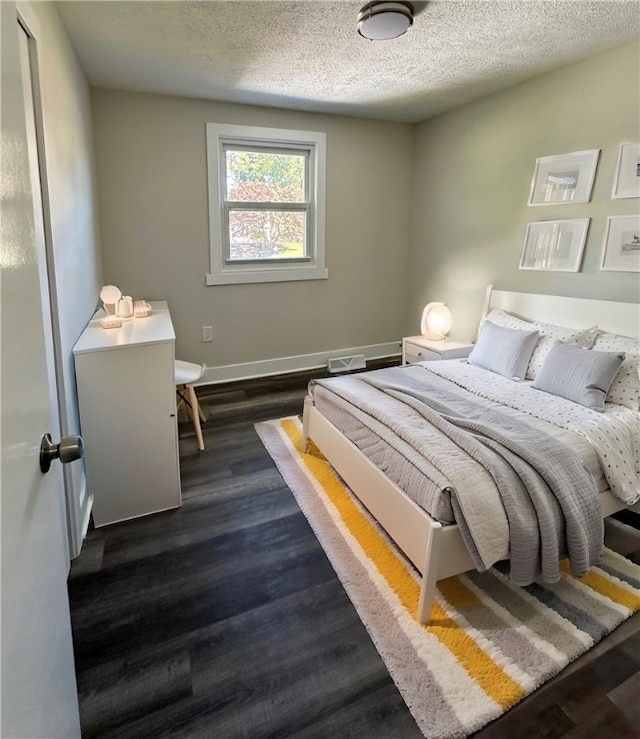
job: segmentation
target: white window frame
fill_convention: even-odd
[[[325,225],[326,133],[226,124],[206,123],[207,149],[210,259],[210,271],[206,277],[206,285],[212,285],[325,279],[329,276],[325,264]],[[229,144],[241,146],[271,147],[308,152],[309,162],[309,177],[308,182],[310,199],[307,214],[307,254],[302,260],[253,260],[244,262],[228,260],[224,210],[228,206],[224,200],[226,172],[226,160],[224,147]]]

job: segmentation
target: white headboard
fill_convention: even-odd
[[[573,328],[585,328],[596,325],[603,331],[633,338],[640,338],[640,305],[632,303],[624,303],[611,301],[492,290],[494,286],[488,286],[481,321],[491,309],[500,308],[528,320],[533,320]]]

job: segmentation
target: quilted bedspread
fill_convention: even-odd
[[[552,583],[560,578],[559,561],[568,555],[573,573],[580,576],[601,559],[604,532],[600,498],[592,477],[574,451],[518,415],[502,413],[498,404],[489,407],[455,378],[446,378],[424,366],[415,365],[318,380],[314,382],[347,407],[355,407],[377,421],[376,428],[385,428],[384,433],[397,436],[420,453],[431,472],[430,477],[449,493],[457,524],[477,568],[485,570],[509,552],[512,580],[519,585],[529,584],[538,576]],[[465,374],[462,363],[428,363],[435,370]]]

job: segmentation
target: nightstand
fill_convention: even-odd
[[[422,361],[441,360],[446,359],[463,358],[468,356],[473,348],[473,344],[467,342],[447,340],[429,340],[422,336],[414,336],[402,338],[402,364],[404,365]]]

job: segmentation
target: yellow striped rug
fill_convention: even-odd
[[[320,454],[301,452],[301,423],[295,417],[256,424],[257,431],[316,534],[422,732],[429,737],[465,737],[495,719],[611,632],[614,628],[640,608],[640,567],[607,548],[602,563],[578,581],[566,568],[559,583],[516,587],[497,568],[485,573],[470,572],[440,582],[429,626],[422,626],[415,621],[420,586],[418,574],[392,544]]]

